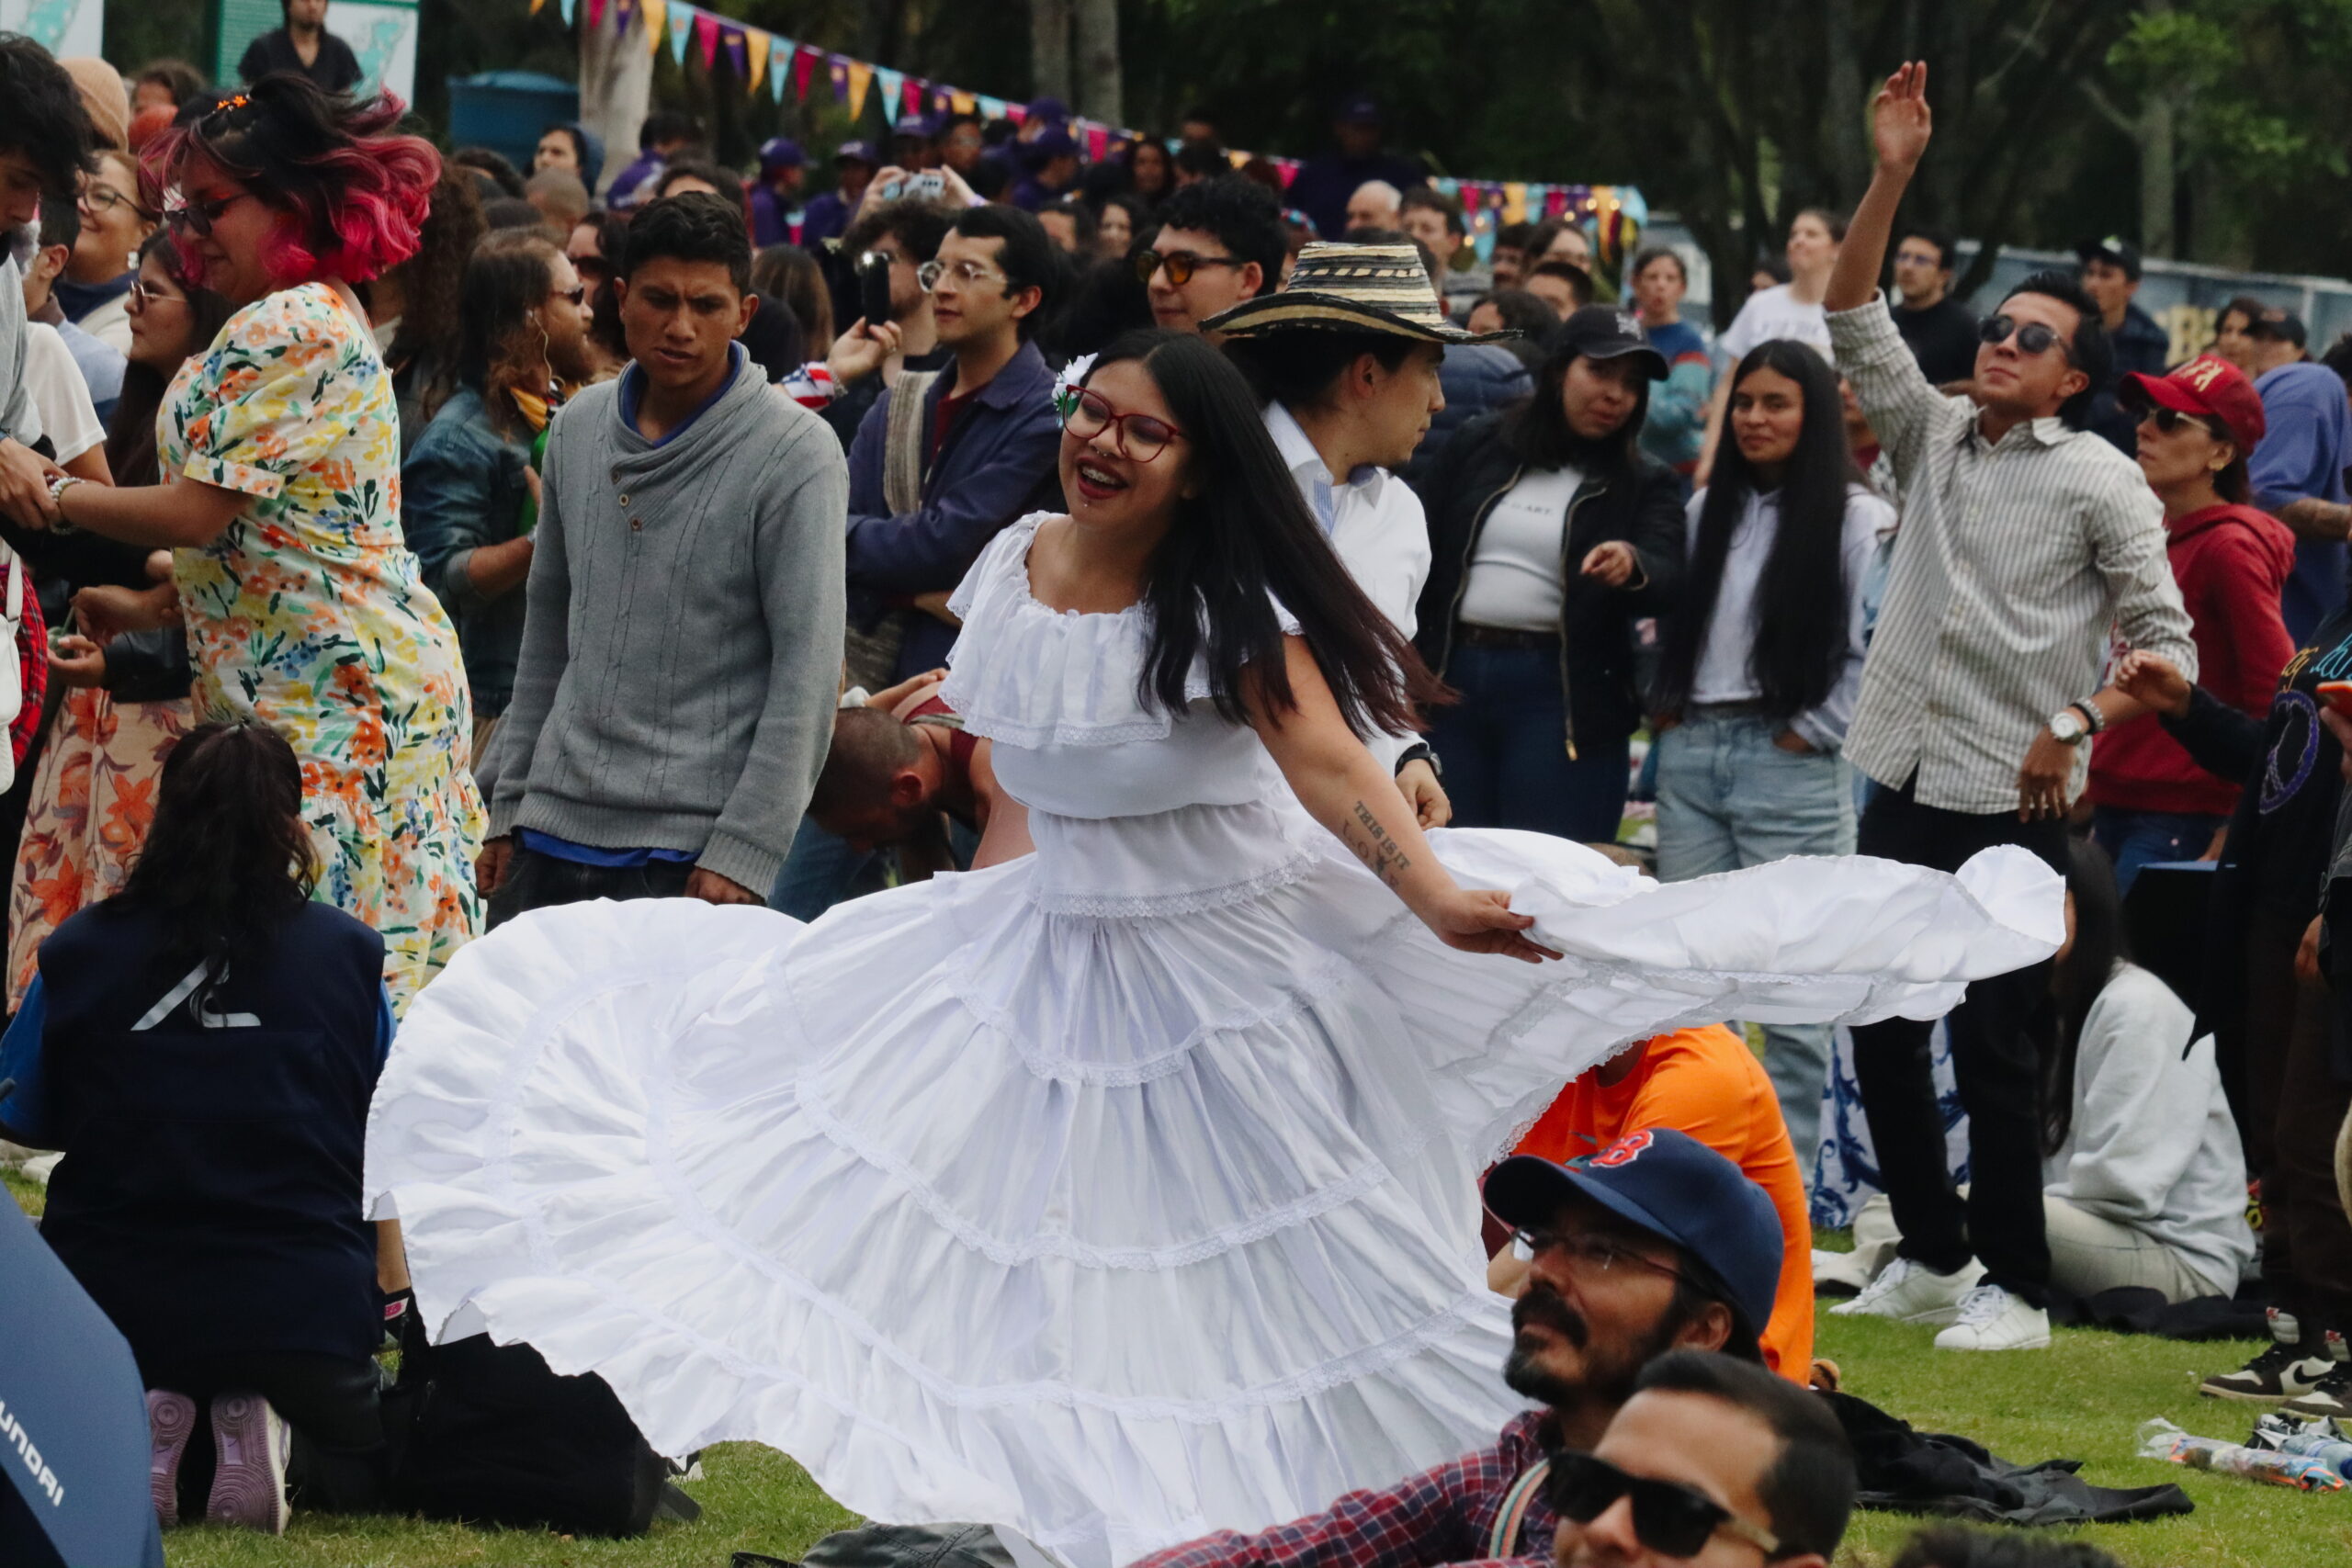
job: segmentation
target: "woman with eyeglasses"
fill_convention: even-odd
[[[2117,401],[2139,420],[2137,462],[2165,508],[2168,562],[2191,619],[2201,685],[2233,708],[2258,718],[2267,709],[2294,646],[2281,615],[2281,592],[2295,563],[2294,537],[2285,525],[2253,505],[2247,464],[2267,426],[2262,400],[2244,373],[2218,356],[2207,355],[2162,378],[2134,373],[2122,378]],[[2238,781],[2209,774],[2154,719],[2142,716],[2094,737],[2088,784],[2095,836],[2113,860],[2119,889],[2128,895],[2141,869],[2150,863],[2202,860],[2239,799]]]
[[[375,1103],[369,1176],[411,1228],[426,1298],[607,1381],[658,1447],[756,1438],[800,1459],[827,1491],[876,1516],[976,1517],[1014,1529],[1079,1568],[1110,1568],[1218,1523],[1265,1526],[1458,1454],[1519,1411],[1494,1374],[1508,1348],[1508,1306],[1484,1288],[1476,1174],[1570,1076],[1668,1020],[1733,1011],[1749,969],[1792,1014],[1919,1005],[1919,938],[2001,964],[2049,948],[2007,923],[2056,889],[1983,886],[1980,904],[1949,876],[1859,862],[1734,873],[1703,891],[1657,887],[1579,846],[1525,834],[1424,834],[1362,736],[1408,726],[1432,682],[1334,555],[1277,451],[1242,373],[1197,333],[1130,333],[1056,387],[1065,513],[1034,513],[997,534],[950,600],[964,626],[940,697],[991,745],[998,781],[1023,807],[1035,852],[835,907],[815,921],[671,900],[572,904],[504,923],[411,1010]]]
[[[7,1005],[13,1011],[31,982],[40,942],[74,913],[120,890],[146,838],[164,757],[193,726],[187,643],[179,626],[167,555],[92,534],[25,533],[14,537],[44,575],[61,580],[90,626],[168,615],[169,625],[98,638],[62,629],[51,641],[50,679],[67,689],[36,765],[10,884]],[[142,244],[135,281],[126,295],[132,342],[121,397],[109,428],[107,454],[119,485],[153,487],[159,480],[155,428],[167,389],[185,363],[209,347],[233,311],[220,294],[186,282],[168,236],[158,232]]]
[[[158,216],[141,195],[139,166],[130,154],[110,148],[100,152],[94,166],[86,173],[77,203],[82,229],[64,271],[53,285],[54,297],[69,321],[126,355],[132,345],[126,298],[134,276],[138,252],[158,225]]]
[[[286,736],[302,760],[305,817],[320,855],[319,896],[366,920],[387,938],[386,982],[400,1007],[479,929],[474,866],[482,807],[469,773],[470,714],[456,635],[401,536],[398,421],[390,378],[355,287],[413,253],[439,162],[428,143],[394,134],[399,103],[334,100],[300,77],[281,73],[187,117],[152,147],[150,166],[184,266],[238,309],[209,345],[177,371],[157,430],[163,484],[113,489],[56,478],[32,525],[172,552],[176,603],[196,666],[196,710],[203,719],[257,718]],[[161,608],[119,622],[85,614],[85,629],[98,637],[164,618]]]
[[[484,777],[490,736],[509,701],[523,634],[526,582],[533,556],[539,477],[551,417],[592,370],[585,285],[571,261],[544,235],[522,230],[492,236],[478,247],[466,265],[458,309],[463,330],[457,391],[436,414],[402,465],[404,531],[427,583],[456,621],[472,701],[474,756],[478,778]]]

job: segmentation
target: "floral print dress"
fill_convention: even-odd
[[[207,353],[186,363],[166,395],[158,432],[162,470],[245,493],[251,504],[209,545],[175,551],[175,574],[196,671],[193,696],[198,719],[258,718],[286,737],[302,762],[305,814],[321,863],[317,896],[368,923],[387,941],[386,983],[398,1010],[481,929],[473,866],[484,822],[470,769],[471,716],[456,633],[405,544],[400,523],[399,425],[393,387],[370,331],[330,286],[314,282],[276,292],[236,312]]]

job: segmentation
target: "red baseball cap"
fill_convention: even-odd
[[[2245,374],[2227,361],[2209,355],[2191,359],[2161,378],[2135,372],[2123,376],[2117,399],[2125,408],[2137,411],[2152,404],[2221,421],[2242,457],[2249,457],[2267,429],[2266,414],[2259,396]]]

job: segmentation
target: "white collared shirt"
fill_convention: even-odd
[[[1367,465],[1354,470],[1342,481],[1336,479],[1295,417],[1279,402],[1268,402],[1263,411],[1264,423],[1300,493],[1358,586],[1408,641],[1417,630],[1416,604],[1430,573],[1432,556],[1423,507],[1411,488],[1383,468]],[[1368,748],[1393,771],[1397,757],[1417,737],[1376,737]]]

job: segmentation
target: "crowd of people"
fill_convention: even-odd
[[[283,1529],[289,1462],[310,1506],[366,1509],[400,1496],[372,1355],[383,1333],[494,1336],[606,1381],[657,1453],[758,1437],[877,1520],[985,1519],[1076,1565],[1830,1560],[1854,1499],[1853,1457],[1822,1390],[1808,1201],[1841,1024],[1877,1159],[1885,1245],[1840,1312],[1926,1325],[1952,1352],[2047,1347],[2052,1294],[2262,1295],[2275,1344],[2203,1392],[2352,1419],[2352,1242],[2334,1166],[2352,1077],[2335,1045],[2352,684],[2352,400],[2293,315],[2246,298],[2183,365],[2137,306],[2138,251],[2108,236],[1974,316],[1952,296],[1955,242],[1901,216],[1929,130],[1923,67],[1905,66],[1874,104],[1872,183],[1850,215],[1808,209],[1721,335],[1681,317],[1689,265],[1671,247],[1604,259],[1573,220],[1506,227],[1488,257],[1362,98],[1296,177],[1231,164],[1208,113],[1087,163],[1050,99],[1013,126],[951,114],[838,148],[828,192],[791,141],[726,168],[683,114],[652,114],[626,168],[580,125],[548,127],[527,172],[482,149],[438,154],[390,99],[353,100],[313,0],[227,90],[166,61],[131,80],[0,35],[0,519],[17,683],[3,1134],[58,1151],[43,1235],[129,1338],[150,1392],[156,1513]],[[2141,908],[2199,926],[2199,975],[2133,963]],[[1930,1066],[1939,1032],[1968,1119],[1968,1184],[1952,1184]],[[1634,795],[1655,800],[1655,846],[1619,845]],[[1959,1568],[1970,1540],[1931,1535],[1905,1561]],[[160,1260],[203,1310],[149,1288]]]

